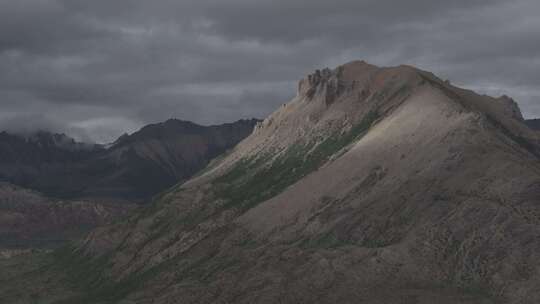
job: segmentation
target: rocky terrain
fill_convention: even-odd
[[[4,257],[26,253],[31,249],[41,249],[54,248],[66,243],[66,241],[78,239],[93,228],[101,225],[110,224],[127,215],[136,205],[125,203],[119,204],[114,202],[78,201],[55,200],[46,197],[36,192],[6,183],[0,183],[0,255]]]
[[[260,123],[251,134],[225,156],[212,162],[201,174],[164,192],[143,210],[116,224],[96,229],[84,240],[49,255],[26,259],[17,272],[14,260],[2,267],[8,270],[0,278],[0,302],[41,303],[259,303],[540,303],[540,157],[539,134],[527,127],[514,101],[507,97],[494,98],[455,87],[431,74],[409,66],[381,68],[357,60],[334,69],[319,70],[300,81],[297,96]]]
[[[8,182],[39,191],[49,196],[69,199],[92,198],[120,199],[141,202],[178,182],[186,179],[202,168],[213,158],[229,149],[252,132],[256,120],[243,120],[233,123],[206,127],[179,120],[170,120],[163,123],[146,126],[133,134],[123,136],[109,147],[78,143],[65,135],[40,132],[30,136],[11,135],[5,132],[0,133],[0,181]]]

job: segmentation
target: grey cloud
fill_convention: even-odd
[[[37,114],[24,114],[24,113],[11,116],[4,119],[0,120],[0,130],[14,134],[27,135],[37,131],[46,131],[58,133],[65,133],[79,141],[91,143],[96,142],[96,138],[90,135],[86,129],[74,126],[67,125],[43,115]]]
[[[65,47],[67,43],[75,43],[93,39],[98,39],[112,34],[111,32],[99,27],[90,19],[86,19],[83,15],[69,11],[60,3],[54,0],[42,0],[38,1],[28,0],[4,0],[0,5],[0,52],[10,50],[22,50],[36,53],[53,51]]]
[[[273,1],[267,0],[161,0],[157,1],[135,0],[118,1],[94,0],[7,0],[0,3],[0,127],[14,123],[13,116],[40,114],[55,122],[58,129],[80,128],[96,141],[108,141],[126,131],[131,131],[144,124],[175,117],[207,124],[218,123],[251,116],[263,117],[293,96],[297,79],[316,68],[337,65],[353,59],[362,59],[380,65],[412,64],[433,72],[458,84],[491,94],[508,94],[518,101],[527,117],[540,116],[538,89],[540,85],[540,44],[535,37],[540,26],[536,13],[540,8],[540,2],[532,0],[502,1],[461,0],[449,1],[413,0],[409,1],[341,0],[334,1],[306,0]]]

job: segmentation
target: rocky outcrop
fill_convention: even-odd
[[[498,99],[506,106],[507,114],[510,116],[515,118],[515,119],[523,121],[524,119],[520,109],[519,108],[518,104],[511,98],[505,95],[502,96]]]
[[[345,89],[344,85],[340,79],[340,70],[333,71],[327,68],[322,70],[317,70],[312,74],[309,75],[304,79],[299,82],[298,94],[305,96],[306,98],[310,100],[317,96],[321,98],[328,107]]]

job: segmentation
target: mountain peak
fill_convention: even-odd
[[[405,108],[414,109],[414,118],[407,118],[419,122],[424,121],[430,124],[438,124],[434,120],[440,120],[446,111],[457,112],[456,117],[462,117],[461,125],[473,123],[464,117],[476,117],[477,122],[496,126],[508,134],[515,134],[517,140],[526,145],[537,140],[524,124],[518,105],[509,97],[494,98],[454,86],[448,81],[444,81],[433,74],[408,65],[403,65],[392,67],[378,67],[362,61],[352,61],[332,69],[326,68],[316,70],[299,81],[297,95],[289,103],[285,104],[256,126],[254,133],[236,147],[238,157],[231,157],[219,167],[224,170],[238,159],[260,155],[280,153],[293,146],[315,144],[329,137],[338,137],[349,133],[360,125],[377,123],[384,120],[389,121],[397,109]],[[426,107],[437,108],[436,115],[428,111]],[[530,146],[526,149],[537,153],[538,148]]]
[[[388,109],[396,107],[421,88],[431,88],[440,92],[449,98],[449,102],[455,103],[466,111],[481,113],[520,133],[519,129],[523,127],[524,119],[518,105],[511,97],[504,95],[497,98],[478,94],[472,91],[453,86],[448,80],[444,81],[432,73],[407,65],[402,65],[390,67],[379,67],[363,61],[352,61],[332,69],[326,68],[316,71],[299,81],[297,98],[290,103],[303,102],[314,103],[320,106],[311,106],[310,110],[304,111],[304,115],[313,118],[322,118],[326,116],[348,118],[361,115],[368,108]],[[322,111],[335,112],[332,114],[326,114]],[[275,120],[272,114],[269,120]],[[309,113],[315,110],[319,113]],[[283,116],[282,112],[279,116]]]
[[[27,133],[11,133],[4,131],[0,133],[2,136],[4,141],[17,142],[36,146],[41,148],[52,149],[56,149],[66,151],[86,151],[101,150],[102,146],[97,144],[93,144],[75,141],[75,139],[63,133],[56,133],[43,130],[38,130],[38,131]]]
[[[333,69],[327,68],[320,70],[318,69],[301,80],[298,85],[298,95],[304,97],[309,100],[313,100],[316,96],[320,96],[326,105],[330,104],[345,91],[351,89],[351,81],[353,81],[352,85],[354,86],[354,81],[359,80],[376,69],[377,67],[366,63],[365,61],[353,61]]]
[[[431,283],[436,290],[449,282],[457,286],[489,286],[488,292],[497,295],[517,276],[509,270],[536,263],[538,242],[529,241],[538,235],[537,223],[523,215],[538,211],[538,161],[540,154],[532,133],[516,115],[514,102],[508,97],[494,98],[456,87],[427,72],[408,66],[381,68],[359,61],[330,69],[317,70],[300,81],[297,96],[274,112],[228,154],[217,160],[203,173],[174,189],[155,203],[156,208],[135,223],[93,233],[80,247],[85,253],[107,255],[115,277],[124,277],[142,270],[160,269],[151,286],[183,286],[164,290],[170,300],[189,296],[193,290],[181,288],[203,277],[205,281],[199,294],[227,291],[219,297],[235,302],[251,303],[263,294],[272,302],[280,302],[284,286],[291,286],[291,296],[286,303],[298,303],[298,293],[306,294],[302,302],[315,302],[312,283],[329,277],[340,278],[320,286],[332,286],[332,294],[346,294],[356,286],[370,288],[379,284],[386,291],[390,283],[396,286]],[[279,278],[266,294],[258,286],[245,291],[250,283],[272,276]],[[532,293],[538,279],[531,276],[517,286]],[[527,255],[515,256],[516,243],[523,247]],[[146,297],[153,291],[149,284],[142,287]],[[483,255],[485,247],[498,256]],[[351,302],[358,300],[358,294],[350,294]],[[239,283],[231,288],[230,277]],[[357,273],[366,273],[359,282]],[[511,291],[504,296],[516,297]],[[486,261],[476,265],[470,261]],[[335,298],[328,303],[341,302]]]
[[[368,96],[370,92],[380,90],[392,80],[392,85],[403,85],[407,83],[415,85],[421,84],[422,76],[423,72],[411,66],[402,65],[395,67],[378,67],[363,61],[351,61],[351,62],[341,65],[333,69],[326,68],[318,70],[302,79],[298,85],[298,96],[305,98],[308,100],[319,99],[323,101],[327,106],[333,103],[337,99],[344,95],[349,95],[352,93],[360,93],[359,98],[364,98]],[[424,74],[423,77],[430,77]]]

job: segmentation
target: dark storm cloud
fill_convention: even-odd
[[[87,19],[77,12],[70,12],[59,2],[52,0],[4,0],[0,5],[0,51],[4,51],[12,49],[23,49],[27,51],[42,52],[54,50],[65,46],[65,43],[74,43],[104,37],[110,34],[107,30],[98,27],[93,23],[91,19]]]
[[[433,72],[456,83],[488,94],[513,96],[520,104],[526,116],[540,116],[540,40],[536,39],[540,25],[537,16],[540,6],[537,0],[499,1],[444,1],[422,0],[401,1],[349,0],[328,1],[312,0],[201,0],[197,1],[161,0],[156,1],[138,0],[111,1],[99,0],[5,0],[0,3],[0,128],[20,129],[39,128],[70,132],[81,138],[108,141],[126,131],[132,131],[144,124],[174,117],[209,124],[254,116],[263,117],[293,96],[297,79],[316,68],[337,65],[353,59],[363,59],[378,65],[412,64]]]

